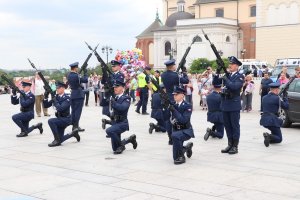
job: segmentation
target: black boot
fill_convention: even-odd
[[[233,143],[229,138],[228,141],[228,145],[225,149],[221,150],[221,153],[228,153],[232,147]]]
[[[178,158],[174,160],[174,164],[177,165],[185,163],[185,157],[183,153],[184,152],[180,152],[178,157],[176,157]]]
[[[264,145],[267,147],[269,147],[270,141],[270,135],[269,134],[265,132],[264,134],[263,132],[264,140]]]
[[[228,153],[231,154],[237,154],[238,152],[238,148],[239,140],[233,140],[233,145],[231,149],[230,149]]]
[[[132,142],[133,148],[134,149],[136,149],[138,144],[137,143],[136,139],[136,135],[134,134],[129,137],[130,141],[131,144]]]
[[[15,136],[18,137],[27,137],[28,135],[29,134],[24,131],[23,131],[19,134]]]
[[[207,128],[206,133],[204,136],[204,140],[207,141],[210,136],[211,136],[212,130],[209,128]]]
[[[155,132],[161,132],[160,126],[157,124],[154,125]]]
[[[74,136],[79,143],[80,141],[80,137],[79,133],[78,126],[73,126],[72,132],[70,134],[73,138]]]
[[[44,125],[42,123],[38,123],[38,124],[34,126],[38,129],[39,129],[41,135],[43,133],[43,129],[42,125]]]
[[[58,134],[54,134],[54,141],[51,143],[47,145],[50,147],[60,146],[61,144]]]
[[[155,128],[155,127],[154,123],[149,123],[149,134],[153,134],[152,133]]]
[[[185,151],[188,158],[191,158],[192,154],[192,150],[193,144],[192,142],[188,142],[185,146],[184,149],[185,147]]]
[[[120,154],[126,149],[124,145],[122,145],[115,150],[117,151],[114,151],[114,154]]]
[[[106,126],[106,119],[102,119],[102,129],[105,130]]]

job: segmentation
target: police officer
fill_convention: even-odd
[[[106,131],[107,135],[111,138],[112,148],[114,152],[114,154],[121,154],[125,149],[125,145],[129,143],[132,143],[134,149],[137,149],[136,135],[132,135],[128,138],[125,139],[121,141],[121,134],[126,131],[129,130],[129,125],[127,117],[129,108],[130,106],[130,97],[124,94],[124,90],[125,84],[123,80],[121,80],[117,79],[114,84],[114,91],[115,97],[111,97],[111,106],[113,110],[111,114],[112,124],[112,126],[106,129]]]
[[[80,137],[78,133],[78,129],[77,128],[73,130],[71,134],[68,134],[64,135],[64,132],[67,127],[72,124],[72,122],[70,112],[70,108],[71,104],[70,97],[69,95],[65,94],[65,88],[67,88],[67,85],[62,82],[58,81],[57,83],[56,81],[56,96],[53,96],[51,100],[48,100],[48,95],[49,95],[46,91],[45,94],[45,99],[43,100],[43,104],[45,108],[49,108],[53,105],[56,111],[55,115],[56,117],[57,118],[52,118],[48,120],[49,127],[51,128],[54,137],[54,141],[52,143],[48,144],[49,147],[53,147],[58,146],[69,138],[74,137],[76,138],[78,142],[80,141]]]
[[[154,72],[154,78],[159,85],[161,85],[162,81],[161,79],[160,72],[161,71],[157,70]],[[156,88],[156,87],[153,83],[152,85],[152,89],[154,93],[157,92],[158,92],[158,88]]]
[[[84,92],[81,86],[81,83],[87,83],[88,81],[87,70],[84,70],[84,75],[82,78],[78,72],[78,66],[79,64],[80,63],[76,62],[69,65],[71,69],[70,73],[68,75],[67,80],[68,78],[68,83],[71,89],[71,107],[72,111],[71,111],[73,130],[78,129],[78,131],[85,131],[79,127],[79,122],[81,115],[83,107],[84,101]]]
[[[109,88],[106,87],[110,85],[112,86],[116,80],[120,80],[124,82],[124,74],[120,71],[121,67],[121,63],[115,60],[112,60],[111,62],[112,70],[113,74],[107,77],[105,73],[103,75],[101,82],[105,87],[105,92],[102,98],[100,105],[100,106],[104,107],[102,109],[102,114],[107,116],[110,118],[110,114],[109,105],[110,101],[109,101],[111,97],[114,97],[114,95],[112,91],[109,91]],[[104,129],[106,128],[106,124],[111,124],[111,120],[109,118],[109,120],[103,118],[102,121],[102,128]]]
[[[185,72],[181,75],[178,74],[174,71],[176,70],[175,61],[176,60],[173,59],[169,60],[164,63],[166,66],[167,70],[164,72],[163,72],[161,76],[162,82],[164,85],[166,89],[166,92],[171,102],[174,102],[174,98],[172,94],[175,86],[179,86],[181,84],[188,84],[189,82],[189,80],[186,73]],[[166,128],[168,133],[169,141],[169,145],[172,145],[172,136],[171,138],[172,131],[172,127],[170,119],[171,115],[170,116],[170,111],[168,110],[165,115],[166,119]]]
[[[173,131],[172,129],[173,150],[173,154],[174,164],[180,164],[185,163],[185,158],[184,154],[185,152],[187,156],[189,159],[192,155],[192,151],[193,143],[191,142],[187,143],[187,145],[183,146],[184,141],[186,141],[193,137],[194,139],[194,132],[190,121],[192,112],[192,105],[184,101],[185,93],[185,89],[176,86],[173,92],[174,97],[176,104],[174,105],[170,105],[170,107],[169,108],[172,114],[172,125]]]
[[[270,90],[268,94],[263,97],[262,105],[263,109],[263,113],[261,117],[260,124],[271,131],[271,134],[267,133],[263,133],[265,146],[268,147],[270,143],[271,144],[276,143],[281,143],[282,139],[282,135],[280,127],[281,127],[283,123],[282,119],[279,118],[279,114],[278,114],[280,107],[283,109],[288,109],[289,107],[288,100],[285,96],[282,101],[278,95],[279,91],[280,83],[276,82],[277,83],[273,83],[269,84]]]
[[[135,111],[138,113],[140,113],[140,109],[142,106],[142,113],[143,115],[147,115],[150,113],[147,113],[147,106],[149,94],[149,89],[151,89],[150,79],[149,74],[150,76],[151,67],[147,66],[146,68],[145,66],[145,73],[141,73],[137,76],[138,82],[138,88],[140,92],[140,99],[138,103],[137,102],[137,107]]]
[[[160,95],[160,93],[156,92],[152,95],[151,107],[152,109],[151,114],[151,118],[154,118],[157,122],[157,124],[151,123],[149,125],[149,132],[151,135],[154,129],[155,131],[156,132],[166,132],[165,122],[164,115],[164,111],[165,109],[163,108],[162,101]],[[164,89],[164,85],[162,84],[159,85],[161,89]]]
[[[21,108],[20,107],[21,112],[12,116],[12,120],[19,126],[21,130],[21,134],[15,135],[18,137],[24,137],[28,136],[29,133],[35,129],[39,129],[41,135],[43,132],[42,123],[39,123],[30,127],[29,128],[29,123],[34,117],[34,112],[35,96],[30,92],[32,83],[23,81],[21,84],[23,89],[21,92],[20,96],[18,98],[16,90],[12,89],[11,103],[14,105],[20,104]]]
[[[229,60],[229,67],[228,69],[230,73],[227,78],[226,74],[222,77],[224,86],[221,93],[222,99],[222,104],[221,102],[223,115],[225,129],[227,134],[228,142],[228,146],[220,152],[224,153],[234,154],[238,153],[238,147],[240,135],[240,117],[241,103],[240,92],[244,82],[244,76],[238,72],[238,69],[242,64],[236,57],[232,56],[228,58]],[[214,78],[214,81],[219,81],[220,78],[217,74]]]
[[[221,106],[221,94],[220,96],[221,88],[221,82],[213,82],[214,91],[212,93],[207,96],[207,102],[208,110],[207,117],[207,121],[212,123],[214,124],[212,128],[207,128],[207,132],[204,136],[204,140],[207,141],[210,135],[214,138],[216,137],[220,139],[223,138],[224,132],[224,124],[222,111]]]

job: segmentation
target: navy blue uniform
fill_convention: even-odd
[[[110,117],[109,105],[109,101],[111,96],[114,96],[114,94],[112,94],[107,90],[109,89],[104,89],[106,90],[104,94],[103,96],[102,94],[102,99],[100,105],[101,106],[103,107],[102,112],[102,114],[107,116]],[[102,81],[101,79],[101,84],[106,85],[108,82],[109,84],[107,85],[113,85],[113,83],[117,80],[122,80],[124,83],[124,74],[122,72],[118,71],[119,72],[114,73],[110,76],[109,77],[103,76]]]
[[[11,96],[11,102],[13,105],[17,105],[20,104],[21,108],[21,112],[12,116],[12,120],[20,127],[21,131],[27,134],[28,134],[37,127],[35,126],[33,126],[29,127],[29,123],[34,117],[34,112],[35,96],[31,92],[27,92],[29,93],[25,94],[25,99],[21,94],[19,98],[16,96]]]
[[[157,122],[158,130],[164,132],[166,132],[165,120],[164,115],[163,107],[160,95],[159,93],[154,93],[152,96],[151,108],[152,108],[151,114],[151,118],[154,118]]]
[[[278,112],[280,107],[283,109],[288,109],[289,107],[288,101],[285,97],[282,101],[279,97],[279,96],[271,92],[270,93],[264,96],[262,101],[263,113],[261,117],[260,124],[271,131],[270,139],[270,143],[280,143],[282,140],[282,135],[280,127],[282,126],[283,121],[279,117]]]
[[[240,134],[240,125],[239,123],[240,119],[241,101],[240,92],[244,82],[244,76],[237,72],[228,76],[223,82],[224,85],[222,97],[221,106],[223,114],[224,124],[228,140],[229,146],[237,146],[239,142]],[[214,76],[215,82],[220,81],[218,76]]]
[[[55,107],[56,111],[55,116],[56,114],[56,118],[52,118],[48,120],[49,127],[50,127],[55,138],[58,138],[60,143],[61,143],[73,136],[69,135],[64,135],[64,132],[67,127],[72,124],[72,121],[70,113],[71,100],[69,95],[64,94],[62,95],[56,95],[55,97],[55,101],[46,99],[44,99],[43,103],[45,108],[49,108],[53,105]]]
[[[70,85],[71,91],[71,106],[72,110],[71,114],[72,118],[72,125],[76,127],[80,126],[79,125],[79,121],[81,116],[84,100],[84,92],[81,86],[81,83],[86,83],[88,82],[88,78],[85,74],[82,78],[78,73],[72,72],[70,72],[67,78],[68,80],[68,84]]]
[[[125,140],[121,142],[121,134],[126,131],[129,130],[129,125],[127,117],[128,113],[128,110],[130,106],[130,97],[124,94],[118,98],[118,96],[114,98],[116,100],[112,102],[111,106],[113,110],[113,113],[111,113],[112,119],[112,126],[106,129],[106,132],[109,137],[110,135],[112,146],[113,151],[116,151],[118,147],[122,146],[126,144]]]
[[[216,131],[215,130],[212,134],[213,137],[223,138],[224,132],[224,126],[223,115],[221,105],[221,96],[219,92],[213,91],[212,93],[207,96],[207,102],[208,110],[207,117],[207,121],[213,123]]]
[[[268,78],[268,79],[263,78],[261,81],[261,110],[260,108],[261,112],[263,110],[262,107],[262,100],[265,95],[267,95],[270,89],[269,84],[271,84],[273,82],[272,79]]]
[[[166,71],[161,74],[161,78],[165,88],[166,88],[166,92],[168,95],[169,99],[173,104],[174,102],[174,98],[172,94],[175,86],[179,86],[181,84],[188,84],[189,82],[188,76],[187,76],[184,72],[182,76],[179,76],[176,72],[169,70]],[[166,110],[165,117],[166,128],[168,133],[169,138],[171,138],[172,130],[172,125],[170,119],[171,115],[169,110]]]
[[[172,123],[172,128],[173,152],[173,158],[175,161],[178,157],[183,156],[184,152],[184,150],[183,143],[191,138],[194,138],[194,132],[192,126],[190,122],[192,112],[192,108],[191,104],[190,104],[185,101],[184,101],[179,105],[175,104],[174,107],[175,109],[171,111],[172,113],[172,119],[171,117]]]

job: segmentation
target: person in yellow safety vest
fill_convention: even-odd
[[[145,73],[141,73],[137,76],[138,84],[138,88],[140,92],[140,99],[138,103],[137,102],[137,107],[135,111],[140,114],[140,109],[142,106],[142,114],[145,115],[149,115],[149,113],[147,113],[147,106],[149,93],[148,89],[152,90],[152,88],[150,82],[150,73],[151,67],[147,67],[149,66],[145,67]]]
[[[162,82],[160,75],[160,71],[158,70],[157,69],[154,73],[154,78],[158,84],[159,86]],[[158,90],[154,84],[150,84],[152,85],[153,92],[158,92]]]
[[[133,104],[136,100],[136,97],[135,92],[138,86],[137,79],[136,81],[136,76],[135,74],[131,74],[130,77],[130,89],[129,87],[130,91],[130,96],[132,99]]]

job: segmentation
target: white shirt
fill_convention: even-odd
[[[177,102],[175,103],[179,105],[177,106],[180,107],[181,103],[182,105],[183,100],[179,102]]]
[[[36,79],[35,80],[35,96],[43,95],[45,91],[43,85],[44,87],[44,84],[42,80]]]
[[[121,94],[116,96],[117,99],[119,99],[124,93]]]
[[[231,77],[233,77],[233,75],[234,75],[238,72],[236,71],[231,73]]]

